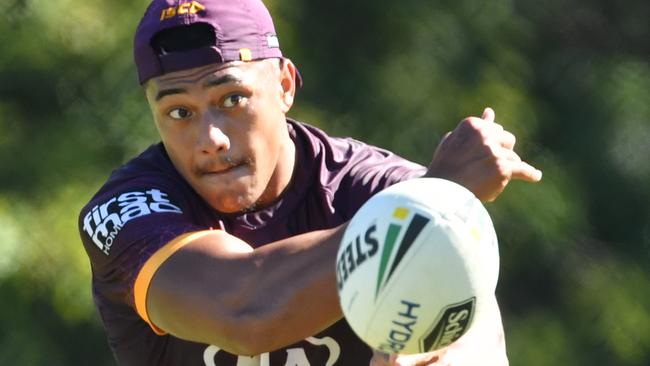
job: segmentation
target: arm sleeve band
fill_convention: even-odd
[[[144,321],[148,323],[154,332],[159,335],[164,335],[166,332],[154,325],[148,315],[146,303],[149,286],[158,268],[170,257],[177,251],[192,241],[212,232],[211,230],[200,231],[184,234],[172,240],[157,251],[146,261],[136,278],[134,286],[134,292],[136,311]]]

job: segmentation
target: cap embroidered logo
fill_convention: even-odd
[[[201,11],[205,10],[205,7],[200,3],[196,1],[191,2],[183,3],[176,7],[170,7],[162,10],[160,20],[161,21],[175,17],[177,15],[188,14],[195,14]]]

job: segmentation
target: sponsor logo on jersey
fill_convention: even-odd
[[[147,190],[127,192],[111,198],[104,202],[93,207],[85,216],[83,220],[83,229],[95,244],[104,254],[109,255],[112,246],[118,234],[126,224],[133,219],[155,213],[174,213],[181,214],[182,210],[168,199],[168,195],[158,189],[149,189]]]
[[[426,335],[421,341],[422,352],[426,352],[432,349],[437,349],[448,346],[462,336],[466,331],[474,313],[476,297],[472,297],[465,301],[451,305],[445,309],[437,319],[431,331],[426,333]]]
[[[393,216],[397,221],[389,224],[381,255],[379,268],[376,285],[375,301],[380,291],[389,280],[411,246],[417,238],[425,226],[431,220],[420,214],[415,213],[407,225],[407,229],[398,246],[395,245],[403,226],[402,222],[406,220],[409,216],[410,211],[406,208],[402,207],[397,207],[394,211]],[[394,257],[391,255],[396,247],[397,251]],[[389,270],[389,261],[393,257]]]
[[[230,358],[229,365],[233,362],[232,358],[236,357],[236,366],[268,366],[273,365],[296,366],[308,366],[312,365],[327,366],[335,366],[341,354],[341,348],[338,342],[332,337],[325,336],[324,338],[310,337],[306,338],[301,347],[287,348],[269,353],[264,353],[260,355],[251,357],[230,355],[223,351],[218,346],[210,345],[204,350],[203,359],[205,366],[214,366],[225,364],[226,359],[220,360],[224,363],[217,362],[217,358],[221,356]],[[326,350],[328,354],[327,359],[324,358],[325,354]]]
[[[161,13],[160,20],[161,21],[172,18],[178,15],[189,14],[195,14],[201,11],[205,11],[205,6],[197,1],[190,1],[192,2],[187,2],[179,4],[178,6],[170,7],[163,9]]]

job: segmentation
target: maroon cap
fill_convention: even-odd
[[[270,14],[261,0],[153,0],[146,11],[136,31],[134,42],[134,56],[139,78],[141,84],[152,78],[171,72],[217,63],[240,60],[249,61],[270,58],[283,58]],[[196,48],[168,51],[153,44],[155,37],[163,31],[178,27],[191,26],[197,24],[207,25],[210,32],[215,32],[209,43]],[[299,74],[297,80],[298,87],[303,83]]]

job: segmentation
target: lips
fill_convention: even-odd
[[[221,167],[211,167],[208,169],[196,169],[199,176],[210,179],[211,180],[216,179],[220,180],[226,178],[234,178],[241,175],[245,175],[246,173],[245,167],[248,166],[244,163],[239,161],[239,163],[227,166]]]
[[[253,163],[249,158],[234,158],[228,155],[226,156],[219,156],[214,159],[204,160],[193,167],[193,172],[196,177],[208,178],[210,180],[221,180],[225,178],[230,179],[251,174]]]
[[[225,174],[241,166],[242,165],[231,165],[233,166],[229,166],[222,169],[218,169],[205,171],[202,173],[205,175],[220,175]]]
[[[213,176],[219,176],[224,175],[237,169],[241,167],[243,165],[241,164],[236,164],[238,165],[233,165],[221,168],[202,170],[200,171],[202,175]]]

